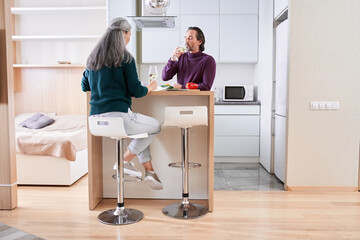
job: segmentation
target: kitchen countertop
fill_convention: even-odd
[[[187,96],[208,95],[210,96],[211,94],[213,97],[214,92],[212,91],[208,91],[190,90],[177,90],[179,91],[173,90],[156,90],[158,91],[153,91],[149,93],[148,92],[148,96]]]
[[[259,101],[218,101],[220,102],[216,102],[213,104],[218,105],[261,105],[261,102]]]

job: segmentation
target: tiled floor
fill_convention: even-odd
[[[215,163],[214,175],[214,190],[223,190],[246,191],[280,191],[284,190],[284,184],[273,175],[269,174],[260,164],[256,163]]]

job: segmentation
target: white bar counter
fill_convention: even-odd
[[[189,169],[189,189],[190,199],[196,199],[205,200],[211,212],[213,208],[214,150],[214,93],[211,91],[203,91],[189,90],[187,91],[155,91],[142,98],[133,98],[132,110],[155,118],[162,124],[163,120],[165,106],[208,106],[208,126],[197,126],[190,128],[189,133],[190,162],[196,162],[201,163],[201,168]],[[182,177],[181,168],[169,168],[168,164],[174,162],[181,162],[181,137],[180,128],[172,127],[163,127],[160,133],[155,139],[150,146],[153,166],[164,186],[164,190],[153,190],[148,187],[145,182],[125,182],[125,198],[178,199],[181,201],[182,195]],[[103,198],[116,198],[116,183],[112,176],[115,172],[113,168],[115,161],[115,140],[107,138],[93,137],[88,130],[89,173],[89,207],[92,211]],[[136,156],[132,161],[143,171],[143,169]],[[88,92],[88,103],[90,100],[90,92]],[[88,105],[88,114],[90,110],[90,105]]]

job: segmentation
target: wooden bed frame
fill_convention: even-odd
[[[88,161],[87,148],[77,152],[75,161],[71,161],[64,158],[49,156],[29,155],[16,153],[17,168],[17,184],[20,185],[71,185],[88,172]]]

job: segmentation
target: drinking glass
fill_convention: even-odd
[[[151,82],[156,79],[157,79],[158,75],[158,71],[157,66],[153,65],[152,64],[149,68],[149,75],[150,77],[149,82]]]
[[[186,52],[187,50],[185,44],[183,44],[179,46],[178,45],[178,49],[182,54]]]
[[[181,53],[181,55],[185,53],[186,51],[187,53],[187,49],[185,43],[182,43],[182,44],[177,47],[177,48]],[[178,58],[175,58],[175,61],[178,61]]]

